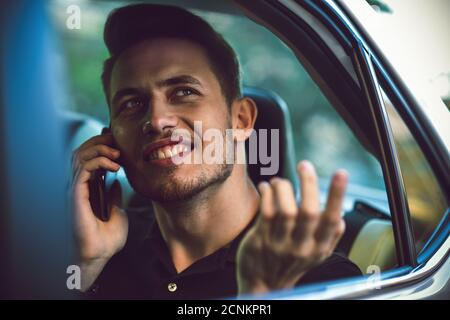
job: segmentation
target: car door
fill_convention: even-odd
[[[296,53],[302,64],[310,66],[310,74],[319,84],[343,118],[352,126],[348,113],[356,112],[368,115],[369,119],[355,116],[353,120],[369,123],[373,131],[367,130],[368,145],[374,148],[382,167],[393,225],[398,264],[394,269],[362,279],[357,279],[296,289],[291,292],[271,296],[281,298],[323,298],[364,297],[368,298],[385,297],[406,297],[415,289],[417,297],[425,298],[433,294],[444,295],[449,278],[441,276],[448,270],[449,229],[448,222],[449,172],[448,137],[443,136],[442,126],[425,116],[420,105],[377,45],[367,34],[363,25],[356,20],[349,7],[340,2],[328,1],[288,1],[259,3],[258,7],[238,1],[248,14],[284,39]],[[429,204],[427,215],[433,217],[420,225],[417,220],[420,211],[417,204],[417,189],[421,183],[432,192],[427,199]],[[432,277],[433,271],[440,281],[436,291],[423,289],[422,297],[413,286]],[[421,178],[413,178],[417,168],[411,170],[411,165],[415,161],[425,168]],[[305,42],[313,49],[315,44],[322,50],[322,54],[305,51]],[[357,103],[359,110],[352,110],[348,103]],[[411,158],[408,148],[414,149],[415,160]],[[405,284],[410,285],[409,291],[400,289]],[[441,115],[448,118],[441,104]],[[352,89],[348,90],[343,83],[347,83]],[[352,92],[358,97],[352,101]]]

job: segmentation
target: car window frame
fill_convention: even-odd
[[[407,265],[415,266],[414,251],[410,251],[412,240],[410,231],[404,237],[403,224],[410,230],[407,202],[401,183],[401,178],[394,181],[386,180],[387,174],[393,172],[396,177],[400,175],[398,165],[392,166],[395,162],[395,155],[390,147],[391,152],[387,154],[382,150],[386,149],[380,140],[378,128],[380,124],[375,123],[373,117],[371,121],[375,131],[375,148],[378,153],[378,159],[386,156],[394,161],[380,161],[383,170],[385,182],[387,188],[396,244],[397,256],[400,266]],[[236,1],[245,8],[250,17],[260,22],[264,21],[264,25],[286,42],[297,55],[300,61],[304,64],[306,59],[297,53],[302,50],[300,44],[304,44],[305,40],[301,38],[301,34],[295,34],[295,29],[290,30],[289,34],[285,33],[287,28],[280,27],[281,22],[295,24],[300,30],[309,23],[297,16],[297,20],[290,16],[284,16],[284,21],[275,21],[277,14],[281,16],[289,14],[289,9],[280,2],[274,1],[263,2],[266,8],[262,9],[263,4],[258,2],[258,8],[246,2]],[[347,51],[355,64],[357,57],[354,50],[359,47],[362,42],[342,22],[339,17],[334,16],[337,20],[331,22],[329,8],[321,6],[322,2],[302,1],[299,5],[313,15],[329,28],[331,32]],[[352,90],[356,90],[359,95],[359,107],[364,107],[370,112],[370,101],[361,89],[360,81],[365,78],[360,76],[360,70],[355,70],[359,82],[355,82],[353,77],[347,76],[353,83]],[[331,97],[327,93],[330,88],[326,88],[317,76],[320,70],[313,70],[317,65],[305,67],[315,81],[328,97]],[[326,44],[316,34],[314,40],[319,42],[320,48],[326,51],[325,57],[329,57],[334,54],[325,48]],[[332,106],[338,111],[339,100],[331,98]],[[315,33],[312,29],[301,30],[309,33]],[[346,72],[344,68],[337,68],[338,72]],[[337,59],[329,59],[336,65]],[[401,190],[400,194],[395,194],[395,190]],[[322,57],[320,64],[325,65]],[[322,70],[322,75],[329,70]]]
[[[366,97],[368,105],[371,103],[378,114],[373,116],[380,127],[384,126],[383,138],[380,144],[389,145],[387,157],[390,158],[390,165],[383,163],[383,170],[396,176],[395,181],[391,187],[396,186],[398,191],[389,198],[389,203],[393,202],[397,208],[393,225],[397,243],[396,248],[400,253],[399,257],[403,257],[399,267],[382,273],[379,283],[415,273],[414,281],[420,279],[430,272],[419,275],[418,270],[435,270],[446,261],[441,252],[448,250],[448,212],[426,245],[426,249],[433,248],[434,256],[429,250],[426,260],[422,251],[418,257],[415,249],[408,204],[399,167],[391,130],[380,93],[380,85],[389,84],[389,94],[395,96],[393,103],[410,130],[414,132],[414,136],[436,176],[441,175],[438,180],[442,190],[447,190],[449,182],[447,168],[449,162],[445,147],[441,140],[429,122],[420,111],[420,107],[398,75],[379,49],[364,32],[361,25],[355,26],[351,15],[339,6],[339,1],[326,0],[321,2],[306,1],[282,1],[278,2],[270,0],[263,4],[258,2],[258,6],[266,6],[265,10],[281,11],[280,6],[284,12],[292,10],[293,3],[308,11],[324,24],[344,46],[350,43],[353,50],[353,62],[362,62],[365,70],[359,70],[358,80],[367,79],[366,83],[371,89],[374,100],[370,102],[370,95]],[[255,6],[236,0],[250,18],[264,25],[295,51],[292,45],[293,41],[285,41],[294,38],[293,34],[289,35],[283,34],[265,13]],[[356,286],[361,285],[362,279],[355,278],[341,281],[315,285],[294,289],[291,293],[275,294],[268,297],[283,297],[290,296],[301,297],[310,293],[318,292],[343,283]],[[334,297],[345,296],[342,292],[336,291]],[[361,292],[357,296],[365,296],[367,287]],[[402,228],[407,228],[407,234],[402,236]],[[316,75],[311,71],[310,76],[317,81]],[[392,283],[386,283],[385,287],[391,287]],[[436,258],[437,253],[441,253],[441,258]],[[413,279],[403,279],[404,283]],[[290,3],[290,9],[284,4]],[[428,265],[436,257],[432,265]]]
[[[378,88],[382,88],[398,114],[409,130],[431,168],[433,174],[439,184],[441,191],[448,205],[450,202],[450,171],[446,168],[450,168],[450,158],[444,143],[431,124],[429,120],[421,109],[420,104],[406,85],[401,79],[400,76],[378,46],[355,17],[353,13],[347,8],[341,0],[326,0],[326,5],[331,8],[335,2],[334,10],[339,10],[351,20],[352,30],[358,37],[361,43],[370,54],[375,73],[374,76],[377,80],[377,84]],[[450,232],[450,208],[448,207],[434,231],[422,249],[416,253],[416,267],[421,268],[425,265],[445,242]]]

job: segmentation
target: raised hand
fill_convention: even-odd
[[[301,204],[297,205],[292,185],[288,180],[277,178],[272,179],[270,183],[264,182],[260,183],[258,187],[261,196],[260,203],[260,210],[258,220],[241,242],[237,255],[237,273],[239,293],[263,293],[271,290],[289,288],[293,287],[306,272],[323,261],[332,254],[345,229],[345,224],[341,216],[341,210],[347,183],[347,173],[339,169],[332,178],[326,205],[323,212],[320,207],[318,180],[313,165],[306,161],[302,161],[298,166],[298,171],[301,184]]]

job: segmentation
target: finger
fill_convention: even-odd
[[[94,136],[85,141],[84,143],[79,146],[78,150],[80,150],[80,151],[98,144],[112,145],[114,141],[113,136],[111,132],[110,132]]]
[[[291,238],[291,233],[296,223],[297,212],[298,210],[292,185],[288,180],[277,178],[271,179],[271,184],[274,195],[275,217],[272,227],[272,236],[275,241],[280,241]]]
[[[345,221],[342,219],[338,226],[336,230],[336,232],[332,240],[329,248],[328,255],[331,255],[335,249],[340,240],[344,234],[345,230]]]
[[[275,213],[275,209],[273,195],[273,191],[269,183],[265,181],[263,181],[258,185],[258,189],[260,193],[261,197],[260,204],[260,211],[262,216],[266,219],[270,219],[274,217]]]
[[[81,161],[80,157],[80,153],[83,153],[83,151],[99,144],[107,145],[111,145],[115,142],[113,138],[112,133],[108,132],[103,134],[94,136],[87,140],[76,149],[72,154],[71,162],[73,170],[74,172],[76,167]]]
[[[316,237],[317,241],[325,244],[329,244],[333,239],[334,235],[337,231],[339,227],[342,222],[341,211],[346,187],[347,183],[347,174],[344,170],[339,170],[333,177],[330,187],[327,201],[326,208],[320,220],[320,224],[316,233]]]
[[[337,233],[342,220],[342,218],[338,218],[332,219],[328,217],[322,216],[318,227],[315,233],[315,238],[318,246],[324,248],[325,251],[330,246]]]
[[[348,173],[344,170],[338,170],[333,177],[330,187],[330,191],[329,192],[325,211],[328,213],[333,214],[333,213],[340,216],[346,188],[348,179]]]
[[[314,235],[320,220],[320,212],[311,212],[299,211],[297,218],[296,226],[292,232],[292,240],[295,244],[299,246],[301,245],[305,245],[309,243],[313,240],[315,241]]]
[[[77,160],[81,162],[82,161],[86,161],[92,159],[96,157],[103,156],[107,157],[111,159],[117,159],[120,155],[120,151],[103,144],[99,144],[79,151],[77,156]]]
[[[81,167],[78,175],[76,179],[75,184],[81,184],[87,182],[91,177],[94,171],[101,169],[103,169],[116,172],[120,169],[120,165],[113,161],[105,157],[98,157],[91,160],[85,162]]]
[[[301,161],[297,167],[300,180],[301,188],[301,202],[300,207],[301,211],[310,212],[316,212],[320,211],[320,207],[319,190],[316,172],[312,164],[308,161]]]
[[[319,190],[317,181],[317,177],[313,165],[307,161],[303,161],[297,166],[301,184],[301,203],[297,218],[297,223],[295,229],[292,234],[293,241],[299,245],[308,241],[308,238],[312,240],[320,218],[320,209]]]
[[[263,233],[265,238],[268,239],[270,228],[270,224],[272,220],[275,215],[275,209],[272,189],[269,183],[264,181],[258,184],[258,188],[260,195],[260,215],[258,223],[258,227],[260,228]]]

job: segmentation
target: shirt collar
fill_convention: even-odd
[[[205,272],[210,270],[215,267],[224,267],[226,263],[236,263],[236,256],[239,245],[242,239],[250,228],[254,225],[257,219],[257,215],[255,215],[246,227],[240,232],[238,236],[229,243],[211,254],[197,261],[188,268],[179,274],[194,272]],[[167,245],[163,238],[155,218],[154,217],[146,237],[145,242],[151,247],[151,251],[155,254],[167,269],[171,272],[176,273]]]

